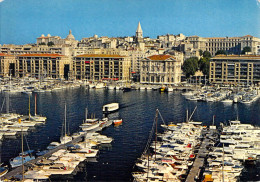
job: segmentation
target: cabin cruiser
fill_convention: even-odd
[[[103,113],[107,113],[106,114],[117,111],[119,108],[119,103],[112,103],[104,105],[102,109]]]

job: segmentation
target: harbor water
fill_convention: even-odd
[[[88,89],[84,87],[78,88],[59,90],[53,92],[37,93],[37,114],[41,114],[47,117],[46,125],[38,126],[26,133],[26,138],[29,148],[35,150],[44,150],[52,141],[58,141],[62,133],[62,125],[64,121],[64,111],[65,103],[67,106],[67,121],[70,134],[79,131],[79,126],[85,118],[85,108],[88,108],[89,117],[102,118],[102,106],[109,103],[116,102],[120,103],[120,110],[109,115],[109,118],[118,119],[123,119],[123,124],[117,127],[111,126],[102,131],[102,134],[112,137],[114,140],[110,146],[103,146],[100,150],[97,162],[84,162],[79,166],[75,175],[65,176],[57,178],[53,177],[52,181],[61,181],[65,180],[72,181],[132,181],[131,173],[135,170],[134,165],[137,158],[140,157],[146,145],[152,126],[155,115],[155,110],[158,108],[163,118],[158,120],[159,124],[172,122],[182,122],[186,120],[186,109],[190,114],[197,105],[197,108],[192,118],[195,121],[202,121],[204,125],[208,125],[212,124],[212,118],[215,114],[215,124],[218,125],[222,122],[227,124],[229,120],[233,120],[237,118],[243,123],[249,123],[259,127],[260,123],[260,100],[248,105],[239,103],[235,104],[226,104],[219,102],[200,102],[188,101],[182,96],[180,91],[165,93],[149,90],[139,90],[127,92],[123,92],[119,90]],[[21,150],[21,138],[18,134],[15,138],[4,138],[1,142],[1,162],[8,164],[9,159],[18,155]],[[24,94],[10,94],[10,112],[15,112],[21,114],[28,114],[29,108],[28,95]],[[260,166],[258,163],[256,167],[252,167],[248,166],[242,174],[241,181],[259,181],[260,177],[257,172]],[[34,114],[34,95],[32,93],[30,106],[31,110],[31,114]],[[1,94],[1,104],[4,100],[4,94]],[[1,112],[5,112],[5,107],[3,103]]]

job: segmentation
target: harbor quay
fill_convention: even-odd
[[[233,1],[169,1],[145,0],[120,1],[116,0],[104,1],[82,0],[72,1],[46,0],[42,1],[28,0],[24,1],[0,0],[0,143],[0,181],[18,181],[29,182],[33,181],[74,182],[88,181],[95,182],[235,182],[260,181],[260,46],[259,16],[260,0],[245,1],[237,3]]]

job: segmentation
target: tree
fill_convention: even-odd
[[[211,53],[208,51],[204,51],[203,53],[203,57],[206,58],[211,58]]]
[[[186,78],[189,78],[192,74],[193,76],[198,69],[198,58],[196,57],[192,57],[190,58],[189,58],[185,60],[183,65],[182,68],[186,76]]]
[[[45,42],[41,42],[41,43],[38,44],[40,45],[46,45],[46,43]]]
[[[199,53],[199,55],[202,56],[203,54],[203,52],[200,48]]]
[[[55,44],[51,41],[49,42],[48,43],[47,45],[49,46],[49,47],[54,45]]]
[[[246,52],[251,52],[251,47],[245,46],[247,47],[244,47],[241,53],[242,54],[246,54]]]
[[[200,59],[198,63],[199,67],[199,68],[202,72],[204,75],[209,75],[209,68],[210,62],[210,58],[204,58],[204,57]]]
[[[227,55],[227,52],[224,50],[219,50],[214,54],[217,55]]]

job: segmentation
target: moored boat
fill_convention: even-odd
[[[102,109],[103,113],[109,113],[117,111],[119,108],[119,103],[112,103],[104,105]]]
[[[32,160],[36,158],[31,154],[35,151],[31,150],[27,150],[29,151],[26,151],[22,153],[18,154],[20,155],[12,159],[10,159],[10,164],[12,168],[14,168],[22,165],[22,164]]]
[[[113,120],[113,124],[116,125],[122,124],[123,120],[121,119],[117,120]]]
[[[8,168],[6,167],[0,167],[0,177],[4,176],[8,171]]]

